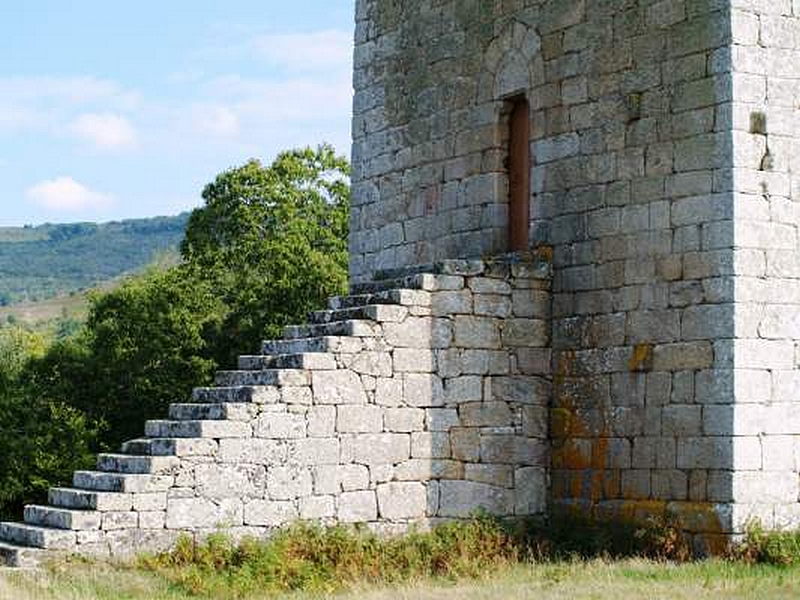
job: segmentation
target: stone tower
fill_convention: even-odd
[[[485,257],[527,247],[552,258],[550,460],[549,503],[601,515],[667,514],[681,519],[703,544],[713,545],[754,517],[770,528],[800,524],[798,473],[800,457],[800,301],[798,104],[800,100],[800,2],[783,0],[358,0],[354,84],[353,209],[351,229],[351,279],[355,285],[395,270],[446,259]]]
[[[501,516],[530,517],[563,508],[598,517],[668,516],[677,519],[701,549],[718,549],[752,517],[769,527],[800,526],[800,367],[800,185],[796,130],[800,93],[800,5],[796,0],[357,0],[350,295],[338,298],[252,355],[169,408],[168,418],[146,422],[144,436],[98,457],[95,470],[75,472],[71,486],[50,489],[49,504],[26,506],[23,523],[0,523],[0,564],[33,565],[50,551],[120,556],[169,547],[181,535],[266,536],[295,519],[364,524],[380,532],[393,532],[468,517],[479,508]]]

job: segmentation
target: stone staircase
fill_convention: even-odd
[[[472,295],[480,292],[470,278],[479,278],[513,313],[511,266],[492,276],[482,262],[453,261],[440,273],[417,273],[354,286],[352,295],[330,299],[328,309],[312,312],[306,325],[286,327],[283,339],[264,341],[260,355],[240,356],[237,370],[218,372],[214,387],[195,388],[188,402],[170,404],[168,419],[147,421],[143,437],[123,443],[120,453],[99,454],[95,470],[74,472],[72,486],[51,488],[47,506],[25,506],[24,523],[0,523],[0,565],[32,567],[48,554],[67,553],[117,557],[169,548],[182,533],[200,537],[224,527],[232,536],[267,535],[275,528],[299,518],[330,522],[363,522],[391,531],[417,523],[462,516],[467,508],[488,507],[496,512],[527,513],[542,510],[538,501],[530,505],[513,495],[522,469],[543,471],[542,458],[510,458],[507,465],[502,458],[488,458],[450,442],[450,429],[461,425],[480,445],[484,429],[488,440],[514,448],[526,440],[538,442],[545,433],[532,431],[519,407],[510,405],[509,416],[478,415],[476,423],[459,423],[461,401],[479,402],[489,413],[500,405],[481,396],[488,373],[444,380],[437,372],[435,354],[457,344],[453,311],[473,312]],[[457,383],[475,383],[478,396],[449,397],[445,392]],[[550,281],[539,270],[531,279],[545,292]],[[503,353],[491,339],[484,352]],[[469,308],[454,306],[469,296]],[[469,342],[470,349],[480,353],[480,344]],[[498,316],[484,317],[501,327]],[[527,457],[541,455],[520,450]]]

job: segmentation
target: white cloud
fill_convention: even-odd
[[[90,189],[70,177],[64,176],[41,182],[28,188],[25,193],[27,199],[51,210],[72,212],[89,209],[100,209],[109,206],[113,200],[111,196]]]
[[[125,89],[115,81],[90,77],[18,76],[14,77],[0,77],[0,131],[7,132],[33,131],[60,134],[79,114],[112,114],[139,110],[143,103],[139,92]],[[87,124],[79,124],[79,134]],[[99,144],[109,139],[100,137]]]
[[[236,113],[230,108],[226,106],[218,104],[197,104],[192,107],[190,111],[190,116],[193,129],[198,133],[220,137],[235,137],[240,131],[240,120]]]
[[[0,96],[9,102],[28,103],[35,101],[56,101],[60,103],[83,104],[97,102],[101,102],[123,108],[131,109],[139,105],[141,98],[139,93],[135,91],[125,90],[115,81],[88,76],[77,77],[27,76],[25,77],[0,77]]]
[[[130,122],[124,117],[110,113],[87,113],[79,116],[70,124],[70,129],[75,135],[92,142],[101,149],[119,149],[133,146],[136,142],[136,133]]]
[[[268,62],[292,72],[324,72],[332,69],[350,71],[353,51],[353,38],[351,32],[343,30],[325,30],[305,33],[266,34],[255,38],[251,44]]]
[[[187,69],[175,71],[167,75],[166,82],[171,85],[181,85],[197,83],[205,77],[205,70],[198,68],[187,68]]]
[[[3,102],[0,106],[0,131],[14,131],[34,129],[43,125],[45,120],[44,116],[36,111],[28,107],[20,106]]]
[[[304,79],[270,80],[244,78],[237,75],[229,75],[212,80],[207,86],[206,93],[212,97],[222,99],[242,120],[264,122],[285,122],[290,125],[289,121],[305,122],[333,117],[341,117],[346,121],[351,109],[352,97],[352,87],[349,75],[327,80]]]

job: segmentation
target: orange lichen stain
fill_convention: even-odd
[[[702,554],[712,556],[725,556],[729,554],[731,549],[732,538],[729,534],[717,533],[703,533],[694,536],[696,550]]]
[[[554,449],[552,454],[554,468],[575,469],[589,469],[592,465],[591,448],[586,440],[572,439],[566,439],[560,448]]]
[[[551,435],[554,441],[552,459],[554,468],[574,471],[569,476],[564,490],[571,498],[599,502],[605,499],[618,497],[621,484],[621,473],[617,470],[609,469],[610,434],[604,406],[596,407],[601,411],[599,420],[596,409],[580,410],[586,403],[586,398],[577,398],[572,396],[582,386],[566,385],[568,376],[575,373],[576,351],[564,351],[558,356],[554,376],[554,396],[556,408],[551,409]]]
[[[602,498],[616,498],[620,495],[622,472],[617,469],[609,469],[611,470],[606,470],[603,476],[603,481]]]
[[[534,257],[540,260],[547,262],[553,262],[554,252],[552,246],[544,245],[539,245],[534,249],[533,253]]]
[[[713,504],[701,502],[693,502],[678,501],[674,502],[670,502],[667,506],[668,515],[680,523],[688,530],[695,532],[718,534],[725,532],[725,528],[720,516]]]
[[[575,471],[571,474],[569,490],[570,490],[570,498],[580,498],[584,496],[584,480],[582,471]]]
[[[592,448],[591,467],[598,469],[606,469],[609,447],[609,439],[606,437],[602,437],[592,440]]]
[[[637,344],[634,348],[629,363],[629,369],[633,372],[637,372],[648,371],[652,369],[653,351],[652,345],[648,344]]]
[[[590,472],[589,487],[585,492],[583,497],[595,502],[602,500],[605,496],[606,482],[606,473],[604,469],[595,469]]]

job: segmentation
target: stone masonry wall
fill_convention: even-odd
[[[546,262],[496,261],[452,261],[435,266],[435,273],[413,274],[360,286],[356,295],[331,300],[331,309],[312,313],[310,325],[288,327],[284,339],[266,342],[261,355],[240,357],[240,370],[217,373],[216,387],[195,389],[191,403],[171,405],[169,420],[147,421],[145,438],[125,443],[122,454],[100,455],[96,471],[74,473],[74,488],[50,490],[50,506],[26,506],[25,524],[0,523],[0,557],[20,564],[19,550],[3,543],[117,556],[169,547],[180,533],[202,536],[220,530],[232,536],[266,536],[275,528],[299,520],[362,524],[389,533],[446,519],[467,518],[480,509],[502,516],[542,515],[546,508],[549,463],[548,412],[552,383],[550,371],[550,265]]]
[[[800,4],[786,0],[772,0],[768,2],[733,1],[732,22],[733,111],[730,125],[733,131],[735,196],[734,233],[737,252],[735,293],[736,305],[735,385],[736,401],[732,417],[740,457],[727,496],[736,501],[735,522],[740,525],[753,516],[769,527],[797,527],[800,523],[800,507],[798,503],[800,460],[800,377],[798,366],[800,339],[800,245],[797,228],[800,223],[798,129],[800,120]]]
[[[742,212],[733,150],[745,147],[731,125],[739,108],[733,97],[747,86],[733,69],[743,63],[731,32],[745,12],[791,15],[791,2],[651,0],[516,0],[500,3],[460,0],[358,1],[353,121],[354,207],[351,228],[351,277],[357,283],[381,268],[490,253],[506,245],[507,213],[506,141],[508,99],[525,93],[531,105],[531,247],[552,246],[554,263],[553,320],[554,378],[552,488],[553,504],[601,514],[669,514],[683,519],[702,544],[714,544],[741,524],[735,512],[734,470],[755,467],[756,436],[739,436],[734,426],[735,386],[759,384],[734,379],[735,320],[745,313],[734,308],[734,282],[747,255],[738,249],[743,236],[735,225],[734,210]],[[792,63],[784,51],[783,70]]]

